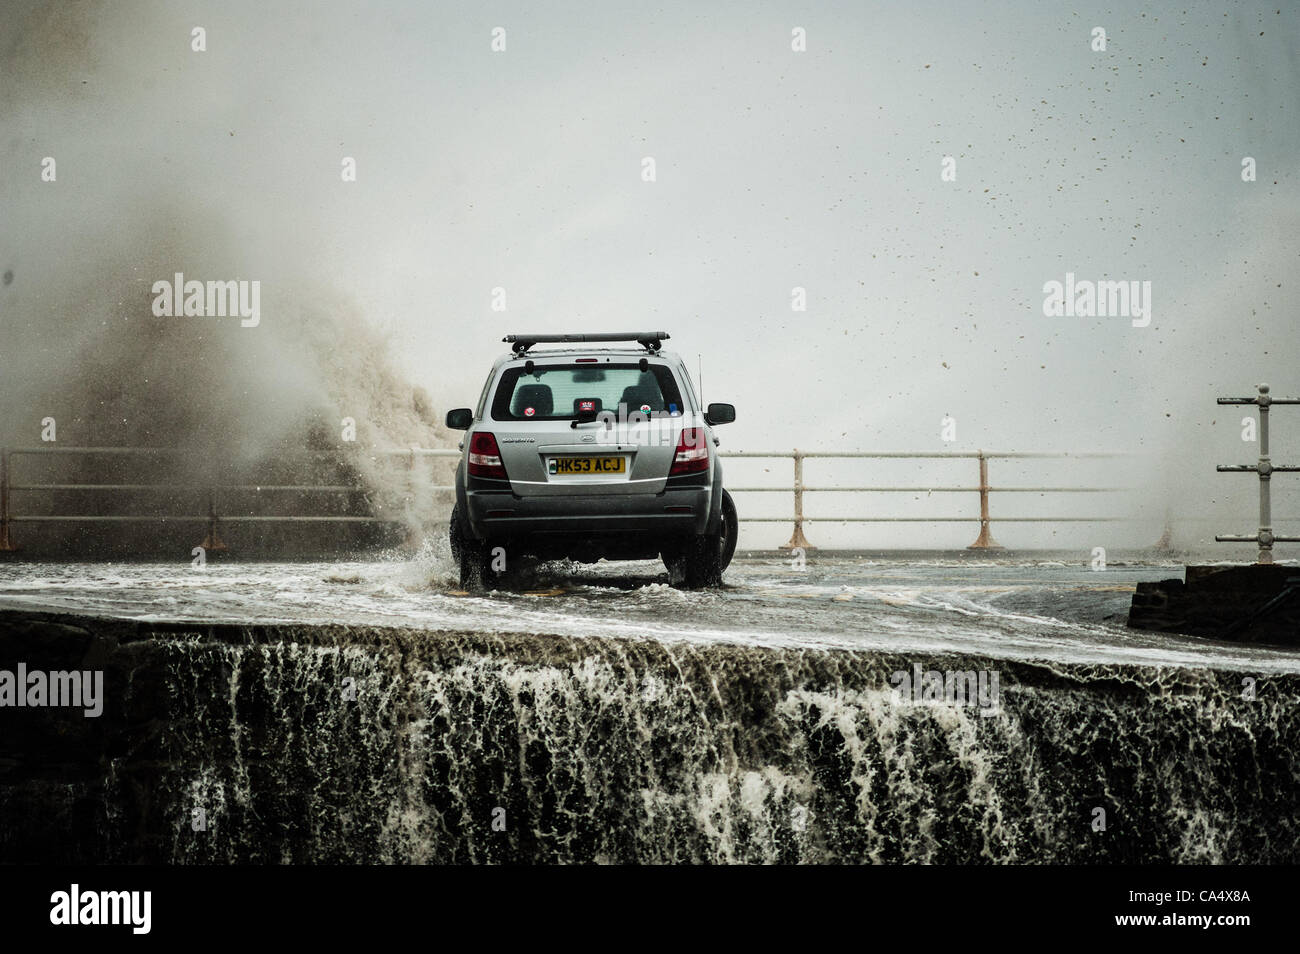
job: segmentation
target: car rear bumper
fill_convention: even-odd
[[[536,546],[523,547],[531,552],[587,547],[612,552],[628,549],[654,554],[664,546],[706,533],[710,513],[711,487],[691,486],[650,494],[582,494],[522,498],[508,491],[466,491],[465,502],[471,531],[477,539],[500,542],[508,546],[510,541],[528,541]]]

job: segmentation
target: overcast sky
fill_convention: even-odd
[[[0,356],[60,349],[32,323],[43,307],[94,296],[85,249],[111,274],[140,267],[128,293],[112,280],[98,284],[115,307],[149,316],[148,282],[184,268],[192,277],[261,279],[262,327],[234,330],[267,360],[264,373],[292,376],[296,357],[275,323],[313,296],[350,301],[363,322],[392,334],[398,369],[445,408],[474,402],[505,332],[666,329],[693,369],[702,354],[706,399],[736,403],[739,420],[722,431],[728,449],[976,450],[1153,450],[1162,456],[1144,475],[1191,509],[1223,497],[1246,531],[1254,513],[1247,478],[1215,476],[1211,465],[1256,455],[1213,399],[1268,379],[1277,392],[1300,393],[1300,314],[1297,309],[1300,8],[1290,3],[881,3],[34,3],[6,0],[0,26],[0,268],[13,274],[1,291]],[[1150,281],[1152,320],[1045,317],[1043,284],[1076,278]],[[1300,409],[1278,410],[1274,456],[1300,458]],[[134,256],[114,236],[169,235],[186,253]],[[5,388],[6,433],[29,414],[27,391]],[[57,158],[57,183],[40,181],[44,156]],[[356,159],[357,182],[341,181],[342,158]],[[945,414],[956,419],[956,442],[940,439]],[[807,311],[791,310],[793,288],[806,288]],[[1255,159],[1257,182],[1242,181],[1242,158]],[[191,50],[193,28],[206,30],[206,52]],[[956,181],[941,180],[944,156],[955,158]],[[491,310],[496,286],[506,289],[506,312]],[[793,29],[806,30],[806,52],[792,50]],[[1105,28],[1106,50],[1093,50],[1093,27]],[[643,181],[644,158],[654,158],[656,182]],[[491,49],[499,26],[507,49]]]

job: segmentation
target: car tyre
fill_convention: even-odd
[[[491,561],[491,551],[486,542],[477,540],[470,534],[458,503],[453,509],[449,525],[449,539],[452,556],[457,565],[461,588],[468,590],[481,590],[492,576],[490,565]]]
[[[725,571],[731,562],[734,555],[738,538],[738,515],[731,495],[724,488],[722,500],[722,522],[719,530],[724,534],[722,545],[721,571]]]
[[[662,554],[673,585],[689,589],[716,587],[722,585],[722,575],[734,555],[738,529],[738,519],[736,510],[730,494],[724,490],[718,532],[696,538],[675,552]]]

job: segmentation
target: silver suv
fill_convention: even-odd
[[[452,552],[459,565],[462,587],[477,588],[491,583],[524,556],[585,562],[662,558],[673,583],[693,588],[719,585],[736,546],[738,514],[723,484],[713,427],[735,420],[734,406],[716,403],[702,409],[680,357],[660,351],[666,332],[614,334],[510,335],[504,339],[513,349],[494,363],[476,409],[449,410],[445,425],[467,432],[455,478],[456,498],[449,529]],[[567,343],[578,347],[531,352],[540,343]],[[640,347],[602,347],[613,342],[632,342]]]

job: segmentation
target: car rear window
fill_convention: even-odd
[[[677,384],[670,369],[662,365],[650,365],[644,373],[637,364],[600,363],[536,366],[531,376],[521,367],[510,368],[503,373],[492,403],[492,418],[496,420],[573,420],[581,410],[619,412],[619,404],[626,405],[625,414],[637,412],[679,414],[685,410]]]

